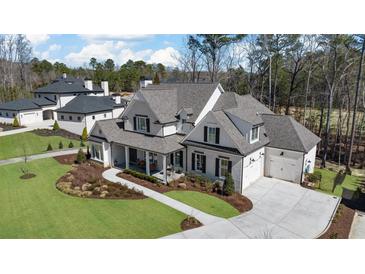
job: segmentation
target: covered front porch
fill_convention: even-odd
[[[175,180],[183,176],[185,154],[183,149],[166,153],[159,153],[147,150],[140,149],[115,143],[112,143],[111,148],[111,162],[114,167],[122,169],[132,169],[146,174],[150,176],[154,176],[162,182],[165,183]]]

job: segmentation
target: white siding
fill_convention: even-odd
[[[216,89],[211,96],[203,109],[197,118],[195,122],[195,124],[198,124],[203,117],[210,111],[211,111],[218,100],[220,96],[223,92],[223,88],[222,90],[219,84]]]
[[[86,117],[86,122],[87,132],[90,133],[96,121],[108,119],[112,119],[112,111],[107,112],[92,114],[88,114]],[[92,118],[94,117],[95,119]]]
[[[60,100],[59,99],[60,103],[60,107],[59,105],[60,108],[63,107],[73,99],[77,96],[71,95],[61,95],[59,96]]]
[[[39,123],[43,121],[43,119],[42,110],[26,110],[28,111],[23,111],[19,112],[19,116],[18,117],[20,124],[21,125],[27,125],[35,123]]]
[[[12,124],[15,117],[14,118],[14,114],[18,119],[19,122],[18,112],[17,111],[1,110],[0,108],[0,122],[3,123]],[[5,114],[7,113],[8,115]]]
[[[316,152],[317,146],[314,146],[306,155],[305,153],[304,160],[303,170],[304,172],[313,173],[314,171],[315,164]]]
[[[189,145],[187,148],[188,153],[187,154],[187,165],[186,169],[190,172],[195,172],[202,175],[206,176],[214,180],[219,179],[215,175],[215,159],[220,156],[228,158],[232,163],[232,177],[235,183],[235,190],[240,192],[241,188],[242,162],[242,157],[240,156],[212,150],[208,149],[191,146]],[[192,158],[192,154],[197,152],[203,152],[204,155],[206,155],[206,173],[204,174],[197,171],[192,171],[192,164],[191,162]]]
[[[123,113],[124,109],[125,108],[115,108],[112,110],[113,114],[113,118],[119,118],[122,113]]]
[[[163,126],[163,136],[168,136],[176,133],[176,125],[170,125],[166,126]]]

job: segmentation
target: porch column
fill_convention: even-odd
[[[128,169],[129,169],[129,147],[127,146],[125,146],[125,168]]]
[[[150,175],[150,166],[149,155],[149,151],[147,151],[145,152],[146,158],[145,157],[146,169],[146,174],[149,175]]]
[[[163,155],[163,182],[166,183],[167,183],[167,156],[165,155]]]

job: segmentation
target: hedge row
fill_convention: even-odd
[[[150,176],[146,174],[129,169],[124,169],[123,172],[127,174],[129,174],[137,178],[144,180],[149,181],[156,184],[160,183],[160,181],[156,178],[152,176]]]

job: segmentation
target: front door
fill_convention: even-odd
[[[133,148],[129,148],[129,158],[130,162],[135,163],[137,162],[137,150]]]

